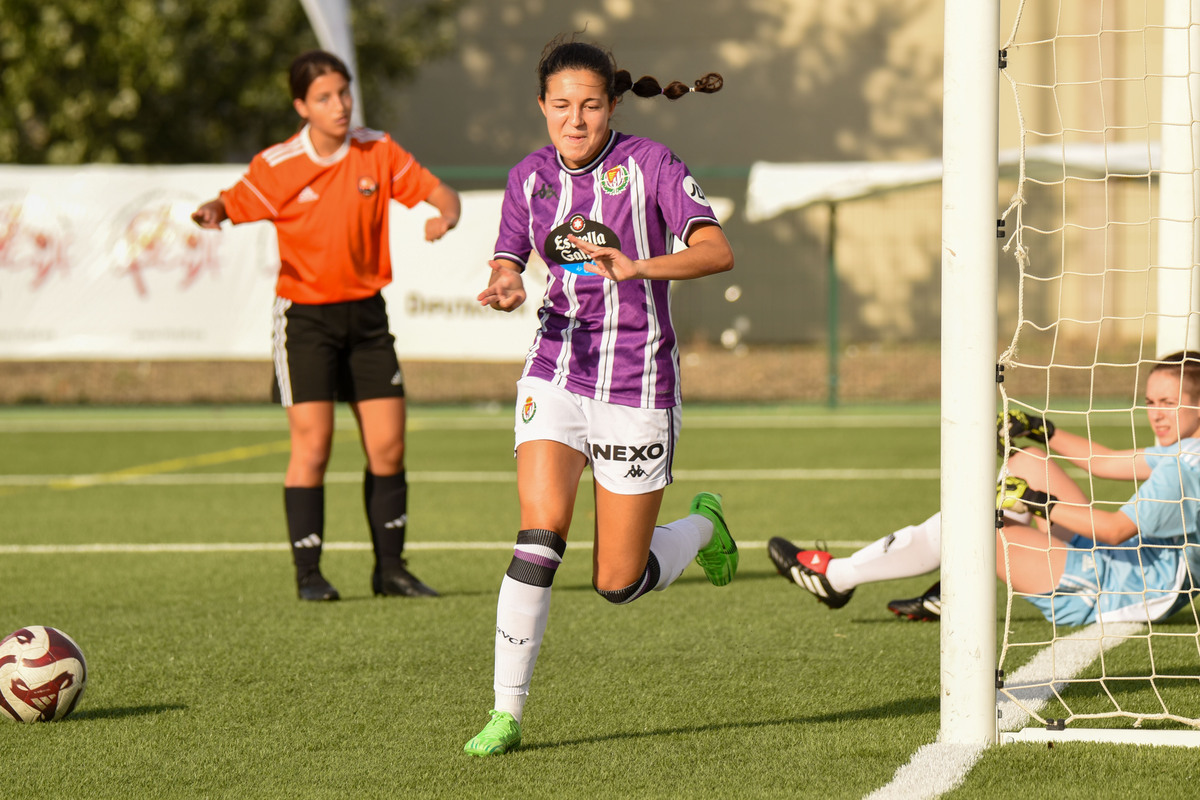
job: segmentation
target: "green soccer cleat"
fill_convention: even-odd
[[[493,710],[489,712],[491,719],[479,733],[464,746],[464,752],[470,755],[483,757],[504,754],[516,749],[521,744],[521,729],[520,724],[511,713]]]
[[[691,502],[690,513],[703,515],[713,523],[713,533],[711,542],[699,550],[695,560],[703,568],[710,583],[716,586],[724,586],[731,582],[737,570],[739,557],[737,546],[730,533],[724,519],[720,495],[701,491]]]

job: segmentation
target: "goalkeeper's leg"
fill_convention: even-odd
[[[916,576],[936,570],[940,565],[941,520],[939,512],[920,524],[902,528],[857,551],[849,557],[831,559],[824,573],[832,587],[839,592],[848,592],[861,584]]]

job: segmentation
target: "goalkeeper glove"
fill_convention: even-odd
[[[1049,439],[1053,437],[1056,429],[1054,425],[1050,420],[1019,410],[1011,410],[1006,413],[1002,411],[998,415],[997,423],[998,433],[997,445],[998,453],[1003,456],[1006,427],[1010,441],[1023,437],[1042,445],[1047,445]]]
[[[1014,476],[1008,476],[998,485],[997,504],[998,509],[1009,509],[1019,514],[1027,512],[1048,520],[1051,506],[1058,501],[1057,497],[1048,493],[1032,489],[1025,480]]]

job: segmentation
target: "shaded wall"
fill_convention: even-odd
[[[507,0],[469,0],[458,16],[458,49],[454,56],[425,68],[415,83],[397,90],[389,108],[367,109],[367,124],[390,130],[423,161],[460,188],[502,187],[506,170],[528,152],[548,143],[544,123],[536,104],[535,65],[545,43],[559,33],[587,29],[583,37],[611,47],[620,66],[634,73],[689,82],[712,70],[723,73],[727,84],[717,95],[688,96],[676,102],[627,97],[617,109],[615,128],[667,142],[690,166],[708,194],[735,200],[734,216],[725,226],[738,258],[733,273],[676,285],[675,314],[683,341],[718,343],[723,331],[741,330],[745,343],[823,342],[828,325],[827,228],[808,214],[752,226],[744,220],[747,171],[754,161],[920,160],[940,154],[942,3],[934,0],[906,0],[818,3],[807,0],[664,0],[660,2]],[[849,277],[840,293],[847,336],[869,340],[936,335],[936,315],[928,325],[897,325],[885,315],[856,317],[858,294],[872,291],[858,262],[862,248],[849,247],[839,264]],[[912,227],[893,215],[907,213],[901,205],[883,209],[886,225],[863,219],[880,249],[906,252],[910,245],[889,246],[876,232]],[[927,287],[933,278],[921,274],[917,286]],[[919,258],[922,270],[932,268],[927,257]]]

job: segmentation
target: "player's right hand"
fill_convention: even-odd
[[[482,305],[487,305],[497,310],[508,311],[514,310],[522,304],[526,297],[521,274],[505,262],[498,260],[493,260],[488,262],[492,272],[487,288],[476,297]]]
[[[217,198],[203,204],[191,214],[191,218],[199,227],[211,229],[219,229],[221,222],[228,218],[223,200]]]
[[[1050,508],[1057,501],[1056,497],[1045,492],[1032,489],[1024,479],[1013,476],[1008,476],[998,485],[997,498],[997,508],[1002,509],[1009,509],[1019,514],[1029,512],[1036,516],[1048,519]]]
[[[1005,445],[1005,433],[1006,427],[1009,441],[1024,438],[1045,446],[1056,430],[1054,424],[1048,419],[1016,409],[1005,412],[1001,411],[998,415],[997,422],[997,452],[1003,456]]]

